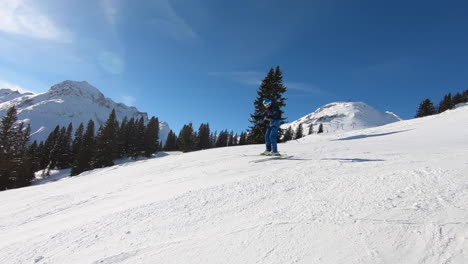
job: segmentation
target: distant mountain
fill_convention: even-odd
[[[80,82],[72,81],[65,81],[51,87],[47,92],[39,94],[21,93],[7,89],[0,89],[0,116],[4,116],[7,110],[13,105],[17,107],[19,119],[31,124],[32,132],[31,141],[37,140],[40,141],[45,140],[48,135],[57,125],[62,126],[67,126],[71,121],[75,130],[81,122],[86,126],[87,122],[92,118],[95,123],[97,128],[105,123],[112,109],[115,109],[119,121],[122,121],[124,117],[131,118],[143,118],[148,122],[148,117],[147,113],[141,112],[134,107],[130,107],[107,98],[96,88],[85,81]],[[160,122],[160,139],[165,142],[170,129],[166,122]]]
[[[381,112],[362,102],[336,102],[325,105],[314,112],[303,117],[293,122],[282,125],[281,128],[286,129],[292,127],[294,132],[301,123],[303,127],[304,134],[307,135],[311,124],[315,133],[317,132],[320,124],[323,124],[324,132],[347,131],[384,125],[401,120],[398,116],[390,112]]]
[[[14,99],[25,95],[32,95],[32,93],[20,93],[20,92],[9,89],[0,89],[0,103],[3,103]]]

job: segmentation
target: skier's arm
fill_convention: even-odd
[[[272,109],[269,117],[272,119],[280,119],[281,113],[279,109],[280,108],[276,108]]]
[[[250,115],[252,120],[255,121],[260,121],[264,119],[265,119],[266,115],[266,113],[265,112],[261,112],[263,113],[259,113],[258,115],[252,115],[252,114]]]

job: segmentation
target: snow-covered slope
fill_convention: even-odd
[[[106,121],[112,109],[115,109],[119,121],[122,121],[125,116],[129,118],[139,118],[143,117],[147,122],[148,118],[146,113],[140,112],[134,107],[130,107],[107,98],[96,88],[86,82],[65,81],[51,87],[48,92],[36,95],[32,94],[21,94],[4,89],[0,90],[0,116],[3,116],[9,108],[13,105],[17,106],[19,119],[31,123],[32,131],[32,135],[31,140],[45,140],[48,135],[57,125],[62,126],[67,126],[71,121],[75,129],[82,123],[86,126],[87,122],[91,119],[95,122],[97,128]],[[169,129],[168,124],[164,122],[160,122],[160,136],[162,141],[165,142]]]
[[[398,116],[390,112],[383,113],[362,102],[336,102],[325,105],[314,112],[299,119],[293,122],[282,125],[282,129],[286,129],[292,127],[293,131],[296,131],[297,127],[302,124],[303,128],[304,134],[308,134],[310,126],[313,125],[316,134],[319,124],[323,124],[324,132],[347,131],[384,125],[401,120]]]
[[[3,88],[5,89],[0,89],[0,103],[3,103],[14,99],[25,95],[32,95],[32,93],[25,93],[23,94],[17,91],[16,91],[9,89]]]
[[[23,263],[139,263],[324,263],[369,264],[384,263],[461,264],[468,263],[468,122],[468,106],[429,117],[397,122],[388,125],[355,131],[307,136],[299,140],[278,145],[281,151],[293,156],[288,159],[270,159],[253,155],[263,150],[263,145],[255,145],[216,149],[129,163],[85,173],[80,176],[32,187],[0,192],[0,263],[16,264]]]

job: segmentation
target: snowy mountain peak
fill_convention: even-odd
[[[363,102],[333,102],[319,108],[314,112],[295,121],[282,126],[283,129],[290,127],[295,131],[299,125],[303,124],[303,130],[307,132],[311,125],[316,126],[322,124],[325,132],[347,131],[383,125],[402,120],[398,116],[391,112],[384,113],[377,110]]]
[[[31,124],[32,132],[31,141],[36,140],[40,141],[44,140],[53,129],[58,125],[62,127],[72,123],[75,130],[82,122],[85,126],[91,118],[95,123],[97,127],[103,125],[112,110],[115,109],[118,121],[122,121],[126,117],[129,119],[134,118],[136,119],[143,118],[147,123],[148,117],[147,113],[138,111],[136,107],[130,107],[107,98],[95,87],[84,81],[74,81],[68,80],[52,86],[47,92],[35,95],[31,94],[23,94],[5,89],[0,90],[0,115],[4,115],[8,109],[13,105],[17,106],[19,120],[27,121]],[[165,142],[170,127],[164,122],[160,122],[160,138],[162,142]]]
[[[55,85],[50,88],[48,93],[52,96],[78,96],[100,102],[105,100],[104,96],[98,89],[91,85],[86,81],[80,81],[82,82],[68,80]]]

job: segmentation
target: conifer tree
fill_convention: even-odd
[[[468,102],[468,90],[465,90],[462,94],[463,100],[462,98],[462,102],[466,102],[464,103]]]
[[[128,128],[128,120],[125,116],[118,130],[117,140],[118,148],[118,158],[122,158],[126,156],[126,151],[127,145],[126,147]]]
[[[202,123],[199,128],[198,133],[198,139],[197,150],[209,149],[212,146],[210,138],[211,132],[210,133],[210,128],[208,123],[204,124]]]
[[[143,117],[141,117],[135,124],[132,131],[130,136],[133,148],[131,153],[130,154],[131,157],[135,159],[139,156],[144,155],[144,148],[145,150],[144,141],[144,136],[146,127],[144,121]]]
[[[246,137],[246,133],[245,132],[241,132],[241,134],[239,138],[238,145],[246,145],[247,143]]]
[[[294,135],[293,134],[292,128],[290,125],[283,134],[282,140],[280,141],[285,142],[292,140]]]
[[[39,157],[38,153],[40,152],[39,147],[39,146],[36,140],[28,147],[28,155],[31,159],[32,167],[32,171],[35,172],[39,170],[40,170],[39,165]]]
[[[193,151],[196,145],[195,139],[196,137],[195,132],[194,132],[192,123],[187,124],[189,125],[184,125],[179,134],[177,144],[179,149],[184,152],[188,152]]]
[[[433,103],[430,99],[425,99],[419,106],[417,112],[415,116],[417,118],[426,116],[433,115],[437,113]]]
[[[218,132],[216,131],[212,133],[211,132],[210,139],[210,143],[212,147],[216,147],[216,143],[218,136]]]
[[[75,132],[74,137],[72,144],[71,150],[72,154],[71,161],[71,165],[74,163],[78,153],[83,140],[84,132],[84,127],[83,123],[80,123],[80,124]]]
[[[35,152],[35,156],[37,161],[38,167],[35,171],[42,170],[45,168],[46,164],[44,162],[43,164],[45,153],[44,148],[44,142],[42,141],[38,144],[37,151]]]
[[[128,122],[124,132],[123,130],[124,136],[124,156],[130,157],[136,150],[136,144],[133,136],[132,135],[136,129],[136,123],[134,118],[131,118]]]
[[[24,129],[22,122],[18,127],[18,137],[19,139],[15,161],[16,168],[14,170],[15,176],[13,180],[13,185],[10,187],[15,188],[29,186],[34,178],[34,173],[32,161],[32,156],[29,155],[27,143],[29,142],[31,129],[29,123]]]
[[[149,157],[157,151],[159,146],[159,122],[157,118],[153,117],[152,117],[149,122],[146,128],[144,138],[144,156]]]
[[[320,124],[318,130],[317,134],[318,133],[319,134],[324,132],[323,129],[323,124]]]
[[[44,157],[44,164],[46,164],[43,170],[42,175],[43,177],[48,176],[49,176],[50,172],[50,170],[56,167],[60,157],[60,148],[59,144],[60,140],[60,127],[57,125],[54,130],[50,133],[45,143],[44,154],[43,159]]]
[[[94,168],[99,168],[106,167],[114,165],[114,161],[118,156],[118,143],[117,138],[119,126],[114,108],[109,115],[108,119],[98,133],[95,142],[96,142],[92,164]]]
[[[177,137],[175,134],[172,130],[170,130],[167,137],[166,142],[164,149],[164,150],[169,151],[174,151],[178,150],[177,145]]]
[[[17,112],[14,106],[7,110],[6,114],[2,119],[0,123],[0,190],[28,186],[33,178],[33,173],[31,160],[28,155],[27,148],[27,142],[29,141],[30,131],[30,126],[24,127],[23,123],[17,124]]]
[[[232,130],[228,135],[228,141],[227,146],[234,146],[234,134]]]
[[[447,110],[452,109],[454,105],[452,101],[451,93],[445,95],[443,100],[440,102],[438,110],[438,113],[441,113]]]
[[[303,137],[303,128],[301,123],[297,128],[295,132],[294,140],[295,139],[299,139]]]
[[[83,139],[76,158],[71,170],[71,175],[77,175],[84,171],[91,170],[92,168],[91,160],[92,162],[94,144],[95,140],[94,131],[94,120],[89,120],[86,130],[83,136]]]
[[[308,134],[309,135],[313,134],[313,124],[310,124]]]
[[[232,146],[237,146],[238,144],[239,139],[239,135],[237,133],[233,135],[232,142],[233,143]]]
[[[135,121],[133,118],[129,121],[128,128],[127,137],[128,135],[127,155],[132,158],[135,159],[139,156],[144,154],[144,140],[145,126],[143,117]]]
[[[64,159],[64,168],[71,168],[71,166],[73,162],[72,143],[73,125],[74,124],[70,123],[69,123],[68,127],[67,127],[65,135],[62,142]]]
[[[268,99],[272,100],[279,108],[282,114],[284,113],[283,109],[286,105],[286,98],[282,96],[287,90],[286,86],[283,84],[282,77],[283,79],[282,72],[278,65],[275,70],[271,68],[267,75],[263,80],[257,92],[257,97],[254,103],[254,108],[255,108],[253,116],[258,116],[264,112],[263,100]],[[249,121],[253,124],[249,128],[249,132],[248,139],[249,143],[254,144],[264,143],[264,135],[266,130],[269,124],[263,120],[258,120],[252,119]],[[283,120],[287,119],[283,115]],[[281,135],[279,132],[279,138]]]
[[[464,102],[463,97],[464,96],[460,93],[457,93],[453,96],[452,101],[452,105],[455,106],[458,104],[462,103]]]
[[[59,135],[56,142],[57,150],[57,162],[56,164],[57,168],[61,169],[70,168],[72,160],[71,159],[72,154],[71,153],[71,136],[73,128],[71,122],[67,128],[63,127],[61,129]]]
[[[229,134],[226,129],[225,131],[221,131],[217,139],[215,147],[224,147],[228,146]]]
[[[17,168],[15,169],[17,174],[15,179],[16,181],[13,188],[25,187],[30,185],[34,178],[33,156],[29,154],[28,142],[29,142],[31,129],[29,123],[23,130],[22,122],[18,131],[20,137],[20,141],[19,148],[17,154]]]

